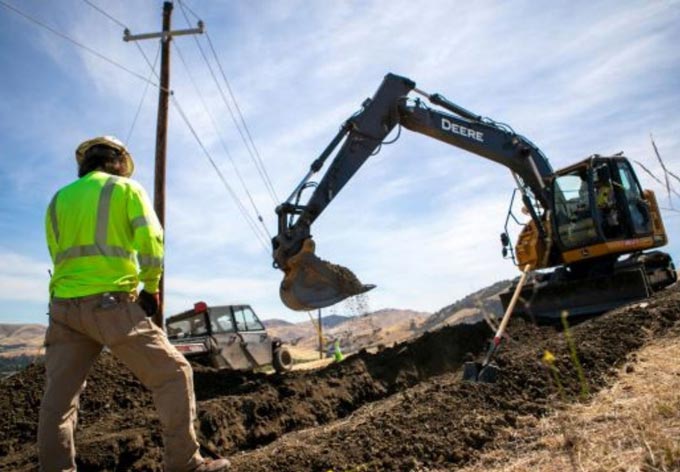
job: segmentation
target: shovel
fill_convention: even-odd
[[[522,274],[513,294],[511,301],[508,305],[501,322],[492,341],[491,342],[483,363],[474,362],[472,361],[464,363],[463,376],[463,381],[490,383],[494,383],[497,379],[500,369],[492,360],[495,353],[499,350],[504,333],[522,289],[525,284],[531,267],[528,263],[524,268]]]

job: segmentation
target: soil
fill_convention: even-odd
[[[514,427],[519,417],[546,415],[564,402],[577,402],[584,386],[591,394],[613,382],[615,370],[652,337],[680,336],[680,289],[677,285],[642,303],[622,308],[572,327],[566,334],[553,327],[539,327],[516,318],[509,326],[510,338],[496,358],[502,373],[495,384],[461,382],[461,365],[471,354],[480,358],[492,333],[485,323],[451,326],[374,354],[363,352],[321,370],[292,372],[283,376],[218,372],[208,368],[195,368],[195,387],[198,404],[198,431],[204,454],[230,455],[238,471],[424,471],[449,470],[471,463],[486,448],[501,440],[498,430]],[[82,399],[76,440],[79,470],[162,470],[160,430],[149,393],[110,355],[102,355],[91,373]],[[38,412],[44,377],[43,366],[37,364],[0,383],[0,470],[37,470],[35,442]],[[547,349],[554,355],[557,377],[551,376],[540,360]],[[578,364],[582,367],[585,381],[579,381]],[[573,339],[576,350],[569,349],[568,337]],[[563,389],[557,389],[555,377]]]
[[[280,295],[282,300],[289,308],[300,311],[311,310],[320,302],[333,303],[371,290],[375,286],[362,284],[355,274],[349,269],[343,266],[331,263],[319,258],[312,252],[307,252],[303,250],[291,260],[285,276],[280,285]],[[358,313],[354,310],[367,309],[365,301],[362,297],[353,311],[355,316],[366,312]]]

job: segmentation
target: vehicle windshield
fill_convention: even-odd
[[[205,313],[199,313],[191,317],[169,322],[167,324],[167,333],[169,338],[177,338],[193,336],[201,336],[207,334],[207,326],[205,322]]]

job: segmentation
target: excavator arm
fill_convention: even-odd
[[[272,239],[274,266],[286,273],[280,288],[281,299],[292,310],[307,310],[329,306],[348,297],[370,290],[374,286],[361,284],[354,274],[346,268],[325,262],[317,257],[311,235],[311,225],[369,157],[378,152],[386,137],[398,126],[423,134],[491,160],[510,169],[522,193],[523,202],[536,226],[541,237],[545,237],[543,212],[550,208],[547,181],[553,177],[553,171],[547,159],[537,147],[507,126],[477,115],[447,100],[439,94],[430,95],[416,88],[414,81],[389,73],[372,98],[365,101],[361,110],[344,123],[336,136],[311,166],[307,174],[285,202],[276,209],[278,217],[278,234]],[[337,153],[318,185],[311,182],[312,176],[319,172],[339,145]],[[424,96],[432,104],[445,110],[431,108],[418,98],[409,98],[412,92]],[[313,186],[314,190],[307,203],[300,204],[303,191]]]

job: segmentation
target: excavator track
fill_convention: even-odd
[[[622,261],[617,262],[609,273],[574,276],[564,269],[559,269],[549,274],[538,274],[533,282],[526,285],[514,310],[514,314],[532,319],[540,323],[558,323],[564,311],[570,319],[586,318],[597,315],[624,305],[650,297],[655,292],[661,290],[677,281],[677,273],[670,256],[660,251],[652,251],[634,255]],[[500,295],[504,309],[508,307],[515,285]]]

